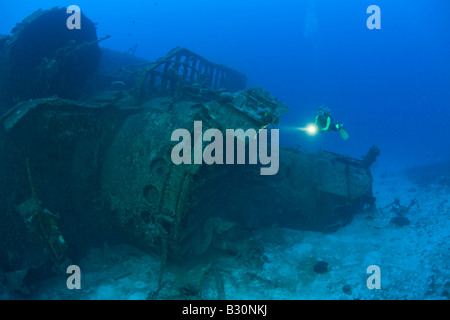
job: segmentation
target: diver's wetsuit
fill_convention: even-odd
[[[337,131],[338,129],[334,122],[333,118],[330,115],[326,114],[320,114],[316,116],[315,122],[321,132],[330,131]]]

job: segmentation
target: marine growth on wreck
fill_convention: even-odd
[[[365,158],[357,159],[323,150],[313,154],[300,149],[282,148],[279,152],[279,169],[275,175],[260,175],[261,165],[174,164],[170,154],[176,144],[170,136],[177,127],[192,130],[195,121],[201,121],[204,130],[234,128],[260,130],[277,124],[281,115],[288,112],[288,107],[261,87],[246,87],[246,76],[236,70],[215,63],[185,48],[175,48],[154,62],[100,47],[94,23],[83,15],[83,29],[77,33],[54,27],[67,19],[65,8],[36,11],[16,27],[10,36],[2,38],[0,48],[0,221],[0,268],[5,275],[21,278],[22,287],[15,288],[25,295],[30,293],[27,273],[37,273],[43,276],[57,272],[64,272],[67,265],[85,255],[89,248],[123,239],[160,257],[160,285],[167,264],[193,261],[214,251],[262,259],[263,249],[252,242],[250,230],[274,226],[331,233],[348,224],[358,211],[373,204],[371,165],[380,151],[374,146]],[[47,46],[39,45],[45,38]]]

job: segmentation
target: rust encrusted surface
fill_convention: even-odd
[[[306,230],[330,231],[345,225],[371,194],[372,178],[366,161],[326,152],[314,154],[292,149],[280,149],[280,166],[278,174],[269,177],[259,175],[259,165],[175,165],[170,156],[175,143],[170,140],[174,129],[185,128],[192,133],[194,121],[201,121],[203,128],[259,130],[276,123],[289,108],[259,86],[235,92],[199,85],[186,74],[186,80],[176,83],[176,91],[164,90],[154,94],[136,97],[136,88],[144,84],[137,81],[134,89],[105,90],[97,92],[82,102],[54,97],[21,101],[1,116],[0,151],[2,183],[0,187],[0,210],[5,215],[0,230],[5,236],[1,252],[21,251],[15,238],[20,234],[33,252],[22,250],[22,256],[10,260],[4,268],[11,270],[34,266],[50,258],[48,248],[56,248],[60,234],[69,256],[84,250],[94,243],[117,238],[118,233],[125,234],[135,242],[162,255],[162,269],[167,258],[182,259],[186,256],[203,254],[211,248],[229,251],[237,255],[260,250],[249,243],[247,228],[276,225]],[[57,212],[57,217],[45,214],[52,231],[36,228],[29,234],[26,220],[16,209],[29,201],[33,189],[36,203],[46,212]],[[181,54],[192,54],[185,64],[194,59],[206,63],[197,56],[183,49],[177,49],[168,55],[173,58]],[[41,246],[35,241],[36,236],[48,244]],[[184,68],[181,64],[178,71],[182,76]],[[148,68],[141,72],[151,76]],[[219,77],[218,84],[227,82]],[[31,187],[29,176],[34,179]],[[170,78],[166,87],[170,89]]]

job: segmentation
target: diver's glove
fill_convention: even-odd
[[[338,123],[337,125],[336,123],[336,128],[337,130],[341,129],[344,125],[342,123]]]

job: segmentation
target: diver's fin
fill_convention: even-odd
[[[347,140],[349,137],[348,133],[343,129],[341,128],[340,127],[339,132],[344,140]]]

